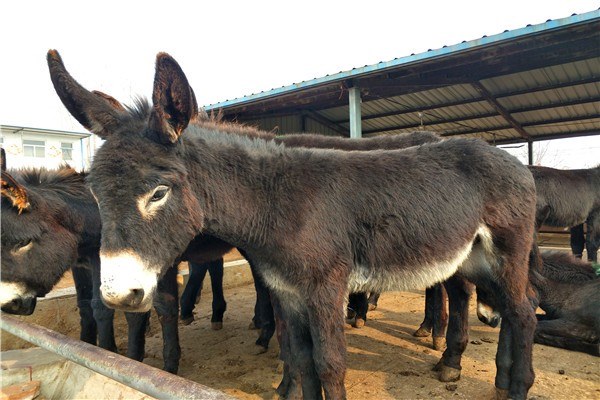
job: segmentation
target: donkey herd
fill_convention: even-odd
[[[344,331],[345,307],[349,295],[364,322],[368,294],[427,287],[426,316],[418,335],[433,333],[436,348],[447,347],[436,367],[443,382],[460,378],[461,358],[468,341],[468,301],[476,287],[480,320],[501,325],[496,360],[496,394],[503,398],[525,399],[533,383],[532,348],[534,342],[600,355],[600,282],[590,264],[561,253],[537,251],[536,231],[542,224],[572,228],[587,223],[587,257],[595,263],[600,242],[600,167],[571,171],[525,166],[507,153],[477,139],[445,139],[426,131],[356,140],[305,134],[279,136],[211,118],[199,110],[193,91],[178,63],[165,52],[157,55],[152,104],[140,99],[134,106],[124,106],[109,95],[83,88],[67,71],[57,51],[50,50],[47,57],[51,78],[59,98],[77,121],[106,141],[96,153],[90,173],[78,173],[72,169],[7,171],[2,156],[2,265],[0,303],[5,313],[32,314],[37,298],[46,295],[69,267],[73,269],[81,318],[81,339],[116,352],[113,328],[114,309],[125,310],[129,327],[128,357],[142,361],[150,307],[155,306],[163,331],[165,370],[176,373],[180,359],[176,267],[181,260],[202,263],[218,259],[235,246],[250,263],[257,291],[255,323],[261,331],[256,344],[265,349],[277,328],[284,370],[277,392],[285,398],[345,399],[346,345]],[[537,306],[546,312],[536,317]]]

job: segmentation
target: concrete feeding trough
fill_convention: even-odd
[[[154,398],[66,359],[44,349],[36,347],[28,349],[6,351],[2,353],[2,359],[0,363],[2,378],[2,387],[33,381],[40,381],[40,396],[48,400],[55,399],[150,399]]]

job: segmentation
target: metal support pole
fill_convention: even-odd
[[[112,379],[148,395],[160,399],[190,399],[229,400],[234,398],[219,391],[158,369],[78,340],[73,339],[41,326],[22,321],[13,316],[2,314],[0,320],[2,329],[20,338],[57,354],[76,363]]]
[[[349,90],[349,102],[350,134],[350,138],[362,138],[361,113],[361,100],[360,89],[357,87],[350,87]]]
[[[533,141],[530,140],[527,142],[528,146],[528,165],[533,165]]]

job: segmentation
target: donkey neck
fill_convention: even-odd
[[[101,226],[99,213],[97,205],[84,181],[84,176],[68,170],[48,171],[43,170],[31,172],[25,179],[30,183],[29,189],[40,203],[44,203],[46,211],[54,215],[61,224],[78,238],[80,256],[84,256],[92,249],[98,250],[100,243]],[[30,184],[35,181],[35,185]]]
[[[289,151],[272,142],[214,132],[203,132],[198,139],[192,139],[188,145],[187,155],[191,161],[187,167],[192,176],[191,183],[200,203],[205,205],[204,232],[219,238],[237,247],[248,249],[259,249],[267,244],[272,245],[277,243],[278,238],[289,237],[289,231],[294,231],[298,225],[298,201],[303,198],[292,194],[303,190],[302,178],[294,166],[303,150],[298,149],[294,157],[290,157]]]

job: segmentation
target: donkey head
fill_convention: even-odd
[[[28,315],[33,312],[36,304],[36,297],[44,297],[59,280],[68,267],[74,265],[77,260],[77,239],[69,226],[69,218],[65,216],[64,210],[61,206],[49,201],[35,191],[27,188],[29,180],[39,182],[41,170],[22,171],[14,177],[6,171],[2,171],[2,204],[1,267],[0,306],[3,311],[16,314]]]
[[[56,51],[51,50],[48,54],[50,73],[55,88],[64,105],[83,126],[106,140],[95,156],[88,180],[99,206],[102,223],[101,264],[101,293],[104,302],[110,307],[133,311],[144,311],[150,308],[158,280],[183,252],[202,227],[203,217],[198,199],[192,194],[185,160],[186,148],[180,137],[198,110],[194,95],[183,72],[175,60],[165,53],[158,53],[151,108],[144,102],[138,102],[137,107],[124,109],[100,95],[87,91],[70,76]]]

